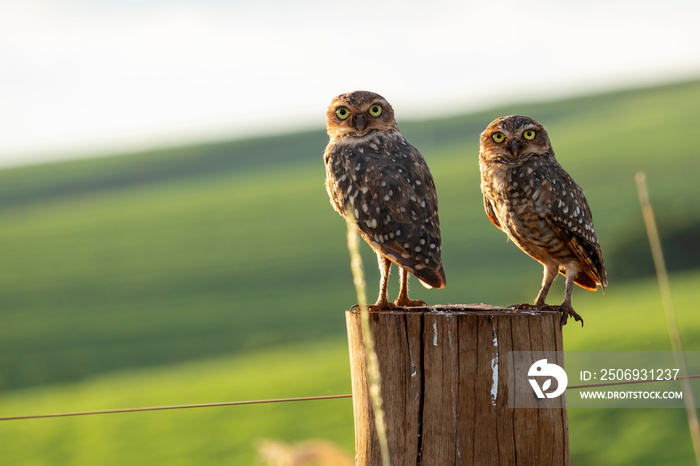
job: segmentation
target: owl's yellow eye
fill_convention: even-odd
[[[536,134],[537,133],[533,130],[527,130],[523,133],[523,137],[527,140],[532,140],[535,138]]]
[[[377,104],[375,104],[371,106],[369,110],[370,115],[377,117],[381,115],[383,110],[381,106]]]
[[[492,135],[493,140],[497,143],[501,143],[505,140],[505,136],[504,134],[500,132],[497,132]]]
[[[336,114],[339,119],[343,120],[347,119],[350,115],[350,110],[346,107],[341,107],[336,110]]]

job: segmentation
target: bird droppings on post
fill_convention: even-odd
[[[495,354],[491,361],[492,377],[491,395],[492,399],[491,405],[496,407],[496,403],[498,392],[498,367],[499,355],[498,340],[495,327],[494,325],[493,330],[493,345]]]

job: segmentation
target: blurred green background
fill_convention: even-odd
[[[322,153],[328,138],[320,127],[314,131],[0,171],[0,417],[52,412],[350,393],[344,310],[355,303],[343,222],[330,206],[325,192]],[[671,284],[685,350],[700,351],[700,195],[697,124],[700,119],[700,81],[542,103],[515,104],[454,118],[398,122],[407,139],[422,151],[435,178],[439,196],[444,258],[448,281],[446,290],[425,290],[414,281],[412,296],[433,303],[486,303],[502,305],[534,300],[541,281],[542,267],[509,243],[484,215],[479,187],[478,135],[493,118],[514,113],[527,114],[546,126],[559,161],[586,191],[608,270],[609,286],[605,294],[574,290],[573,305],[586,321],[585,328],[570,324],[563,330],[566,350],[671,350],[634,183],[635,172],[645,171],[671,274]],[[0,463],[9,465],[256,464],[256,447],[264,437],[293,442],[311,438],[327,438],[351,453],[353,446],[352,403],[340,400],[42,420],[0,422]],[[571,464],[688,465],[694,458],[684,410],[571,410],[569,411]],[[367,246],[362,245],[370,299],[377,293],[376,260]],[[557,304],[563,293],[561,277],[549,296]],[[393,273],[390,292],[395,297],[397,274]]]

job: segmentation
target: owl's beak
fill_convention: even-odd
[[[513,140],[512,142],[511,140],[511,151],[513,155],[513,156],[517,158],[518,154],[518,149],[519,149],[517,140]]]
[[[367,125],[367,121],[363,114],[359,114],[355,116],[353,123],[354,128],[355,128],[360,132],[362,132],[365,128]]]

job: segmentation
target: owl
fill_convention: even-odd
[[[561,306],[556,306],[562,313],[562,326],[570,315],[583,324],[583,320],[571,307],[573,284],[594,292],[599,284],[603,289],[607,284],[606,273],[600,246],[593,225],[591,212],[583,191],[556,160],[545,127],[527,116],[513,115],[493,120],[481,135],[479,160],[484,207],[491,222],[506,234],[519,248],[544,266],[544,275],[541,289],[533,305],[515,306],[541,309],[546,308],[545,299],[558,272],[566,277],[565,295]]]
[[[415,275],[426,288],[443,288],[446,284],[446,276],[441,257],[441,241],[436,190],[433,178],[424,159],[417,149],[408,143],[398,128],[391,105],[380,95],[366,91],[356,91],[334,97],[327,111],[327,130],[330,140],[325,150],[326,186],[332,207],[347,220],[352,222],[357,231],[377,254],[380,273],[379,297],[370,310],[394,309],[398,306],[413,306],[426,305],[423,301],[408,299],[408,273]],[[392,262],[398,266],[400,273],[400,286],[398,298],[391,304],[387,298],[387,285]]]

